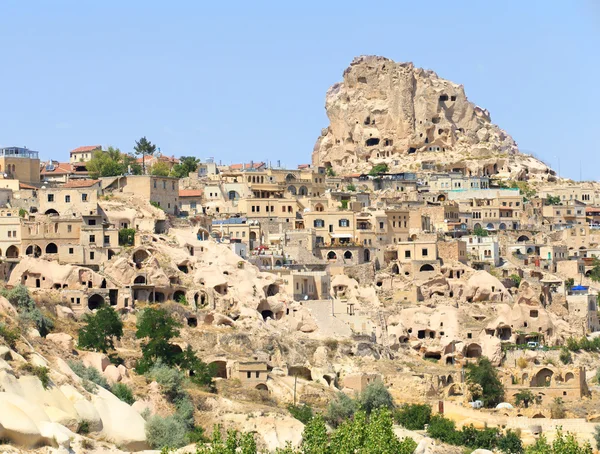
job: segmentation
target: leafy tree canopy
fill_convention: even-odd
[[[469,382],[477,384],[481,387],[481,394],[473,396],[474,398],[482,401],[486,407],[492,407],[501,402],[504,396],[504,391],[503,386],[499,378],[498,378],[496,370],[491,363],[486,357],[480,357],[476,364],[472,364],[468,365],[466,377]]]
[[[117,148],[109,146],[107,150],[101,150],[94,152],[91,159],[86,165],[86,167],[92,178],[117,176],[126,174],[130,168],[132,174],[141,174],[141,168],[133,156],[123,153]]]
[[[191,173],[196,171],[200,162],[198,158],[192,156],[186,157],[187,156],[182,156],[179,163],[174,165],[171,171],[171,176],[179,178],[185,178]]]
[[[103,306],[94,314],[86,314],[84,318],[86,325],[79,330],[79,338],[78,343],[81,348],[105,352],[114,348],[113,338],[120,339],[123,334],[123,324],[117,312],[111,306]]]

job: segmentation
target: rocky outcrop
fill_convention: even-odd
[[[327,92],[325,108],[331,124],[321,132],[314,148],[312,159],[314,165],[332,167],[337,173],[367,172],[376,164],[387,163],[392,171],[439,170],[460,169],[470,175],[498,175],[516,179],[532,178],[554,179],[554,172],[537,159],[519,153],[517,144],[507,133],[491,122],[491,113],[467,100],[463,86],[441,78],[432,71],[414,67],[413,63],[397,63],[384,57],[362,56],[356,58],[344,72],[342,82],[334,84]]]

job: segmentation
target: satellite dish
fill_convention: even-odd
[[[308,300],[308,295],[304,295],[304,299],[303,297],[304,301],[306,301]]]

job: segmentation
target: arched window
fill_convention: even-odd
[[[345,251],[344,256],[345,259],[352,259],[353,256],[351,251]]]
[[[335,252],[333,251],[329,251],[327,255],[327,259],[330,260],[336,260],[337,258],[337,256]]]

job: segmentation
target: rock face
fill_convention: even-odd
[[[463,86],[443,79],[432,71],[414,67],[412,63],[397,63],[384,57],[362,56],[356,58],[344,72],[343,81],[332,86],[326,94],[326,111],[331,123],[322,133],[315,146],[312,157],[313,164],[333,168],[337,173],[368,172],[375,164],[386,163],[392,171],[441,170],[460,169],[470,175],[496,175],[521,179],[535,177],[541,179],[553,178],[554,172],[534,158],[520,154],[516,143],[508,134],[492,123],[489,112],[468,101]]]

